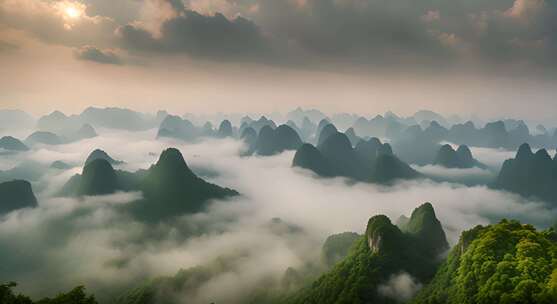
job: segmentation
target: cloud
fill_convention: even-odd
[[[379,285],[378,290],[379,294],[396,300],[399,302],[405,302],[411,299],[423,286],[418,282],[410,275],[407,273],[402,273],[391,276],[386,284]]]
[[[233,19],[229,19],[219,12],[212,15],[203,15],[191,10],[187,10],[180,4],[163,1],[155,1],[155,5],[149,21],[139,22],[122,26],[116,31],[124,47],[134,51],[141,51],[171,53],[181,53],[196,57],[202,57],[214,59],[247,59],[256,61],[266,54],[268,50],[267,42],[255,24],[247,19],[238,16]]]
[[[117,54],[112,51],[108,50],[103,50],[96,47],[87,45],[88,46],[83,46],[74,50],[74,55],[76,59],[80,60],[91,61],[104,64],[108,64],[119,65],[123,64],[122,60]]]
[[[557,47],[557,6],[546,0],[499,0],[487,2],[458,0],[450,3],[428,0],[419,2],[407,0],[382,1],[374,0],[314,0],[292,1],[254,0],[192,0],[186,1],[168,0],[118,1],[117,5],[105,0],[74,1],[20,0],[5,0],[0,3],[0,16],[5,26],[25,31],[44,41],[74,47],[94,45],[100,48],[124,48],[146,57],[156,54],[161,57],[178,55],[215,60],[240,60],[260,63],[285,64],[330,70],[339,66],[368,69],[372,66],[408,69],[423,67],[438,69],[454,67],[497,67],[496,72],[511,71],[522,74],[526,71],[551,70],[557,67],[553,54]],[[64,9],[69,6],[76,8],[81,13],[79,18],[70,17]]]
[[[5,0],[0,2],[0,18],[4,27],[22,30],[43,41],[50,43],[73,46],[88,44],[92,44],[109,45],[113,43],[113,32],[116,26],[113,20],[107,17],[97,15],[91,16],[87,15],[87,6],[81,2],[72,0],[56,1],[34,0]]]
[[[416,165],[412,165],[413,168],[426,176],[435,180],[446,181],[457,183],[462,183],[468,185],[483,185],[490,184],[496,179],[496,174],[491,171],[478,168],[469,168],[465,169],[451,168],[446,168],[441,166],[431,165],[420,166]]]
[[[525,18],[534,17],[538,15],[544,9],[545,5],[545,0],[515,0],[513,6],[506,11],[505,10],[505,15],[516,18]]]
[[[33,160],[47,164],[56,159],[80,165],[94,148],[102,148],[113,157],[127,162],[122,168],[132,171],[148,167],[158,158],[149,152],[160,153],[165,147],[178,147],[191,167],[207,168],[219,172],[211,181],[237,190],[243,195],[231,201],[214,201],[206,212],[177,218],[155,225],[138,222],[120,211],[121,204],[133,204],[141,193],[120,193],[112,196],[90,197],[81,200],[51,197],[51,191],[38,192],[39,208],[18,211],[0,219],[0,259],[5,262],[0,267],[0,281],[17,280],[20,289],[33,295],[50,295],[82,283],[104,301],[141,282],[159,275],[173,275],[181,268],[210,265],[217,260],[226,261],[226,266],[214,272],[185,295],[194,303],[224,302],[231,303],[245,303],[245,296],[254,291],[260,282],[280,279],[288,267],[299,267],[305,263],[319,261],[322,242],[331,234],[347,231],[364,232],[368,218],[377,214],[386,214],[394,220],[402,214],[409,215],[415,207],[426,201],[432,202],[451,243],[455,244],[462,230],[499,220],[504,217],[517,219],[543,227],[550,225],[557,215],[556,210],[540,202],[526,200],[515,195],[482,187],[466,187],[456,184],[427,181],[408,181],[388,187],[364,183],[349,184],[343,179],[316,179],[306,171],[290,168],[293,152],[270,157],[238,157],[242,144],[232,139],[210,139],[193,145],[169,139],[155,140],[156,130],[133,132],[98,129],[99,137],[65,145],[40,147],[18,156],[16,161]],[[62,174],[49,171],[43,179],[47,189],[56,189],[73,174],[82,170],[78,167]],[[296,233],[280,233],[268,227],[271,219],[277,217],[302,229]],[[416,287],[402,276],[393,281],[390,288],[401,294]],[[2,158],[0,165],[14,161]]]

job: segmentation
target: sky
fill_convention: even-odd
[[[477,114],[485,117],[506,116],[550,121],[557,114],[555,77],[557,36],[557,4],[551,0],[440,1],[436,0],[154,0],[0,0],[0,108],[22,108],[37,115],[59,109],[69,113],[78,113],[88,106],[122,106],[144,111],[163,109],[175,112],[255,112],[288,111],[298,106],[315,107],[330,112],[382,113],[389,110],[407,116],[420,109],[428,109],[447,114]]]

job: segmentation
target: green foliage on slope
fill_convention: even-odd
[[[441,267],[431,284],[422,290],[412,303],[418,304],[438,304],[445,303],[449,304],[528,303],[557,303],[557,245],[553,231],[546,231],[540,232],[530,225],[523,225],[515,221],[503,220],[498,224],[485,227],[479,226],[462,234],[459,244],[453,249],[445,263]]]
[[[447,243],[442,229],[433,211],[431,204],[427,203],[415,209],[410,220],[414,230],[404,232],[391,223],[390,219],[383,215],[378,215],[371,218],[368,223],[365,236],[360,237],[352,247],[347,257],[338,263],[329,271],[320,277],[310,285],[290,297],[284,302],[305,304],[312,303],[320,304],[333,303],[337,304],[346,303],[393,303],[397,300],[387,297],[379,292],[378,287],[388,281],[391,276],[403,273],[407,273],[421,281],[427,281],[432,278],[435,273],[439,259],[431,253],[440,253],[447,249]],[[432,240],[424,243],[423,230],[435,235],[442,234],[443,238],[437,240],[437,244]],[[436,227],[439,231],[433,231],[432,227]]]
[[[46,298],[36,301],[30,300],[32,299],[24,295],[19,294],[15,294],[12,289],[17,285],[14,283],[10,283],[6,284],[0,284],[0,303],[5,304],[98,304],[93,295],[87,295],[83,286],[77,287],[66,293],[61,293],[53,298]]]

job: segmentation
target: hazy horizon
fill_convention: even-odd
[[[0,63],[4,72],[0,76],[0,108],[20,108],[38,115],[57,109],[69,113],[77,113],[89,105],[129,107],[144,112],[165,109],[175,113],[242,112],[283,112],[296,106],[313,107],[329,112],[382,113],[390,110],[407,116],[420,109],[428,109],[444,114],[464,113],[487,117],[510,117],[549,122],[557,114],[554,97],[557,92],[554,55],[555,37],[548,29],[554,28],[555,6],[542,0],[501,0],[491,3],[469,3],[457,8],[431,1],[418,4],[406,4],[407,0],[397,0],[390,6],[374,1],[289,1],[245,0],[239,1],[217,0],[170,0],[120,1],[113,5],[107,0],[65,1],[39,0],[1,0],[0,5]],[[197,21],[212,24],[214,31],[197,26]],[[406,22],[392,23],[391,19],[405,18]],[[290,18],[290,23],[284,23],[282,18]],[[338,18],[336,23],[327,18]]]

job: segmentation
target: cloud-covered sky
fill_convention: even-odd
[[[55,106],[77,112],[88,104],[119,104],[152,110],[156,107],[195,111],[242,109],[283,110],[293,105],[316,105],[333,110],[376,112],[392,109],[401,112],[429,108],[443,112],[475,112],[480,104],[489,115],[502,111],[514,116],[523,112],[526,99],[540,108],[533,115],[555,115],[555,109],[547,110],[553,101],[557,43],[557,4],[549,0],[440,1],[380,0],[22,0],[0,0],[0,62],[2,66],[0,105],[26,108],[45,113]],[[65,82],[71,85],[60,88]]]

